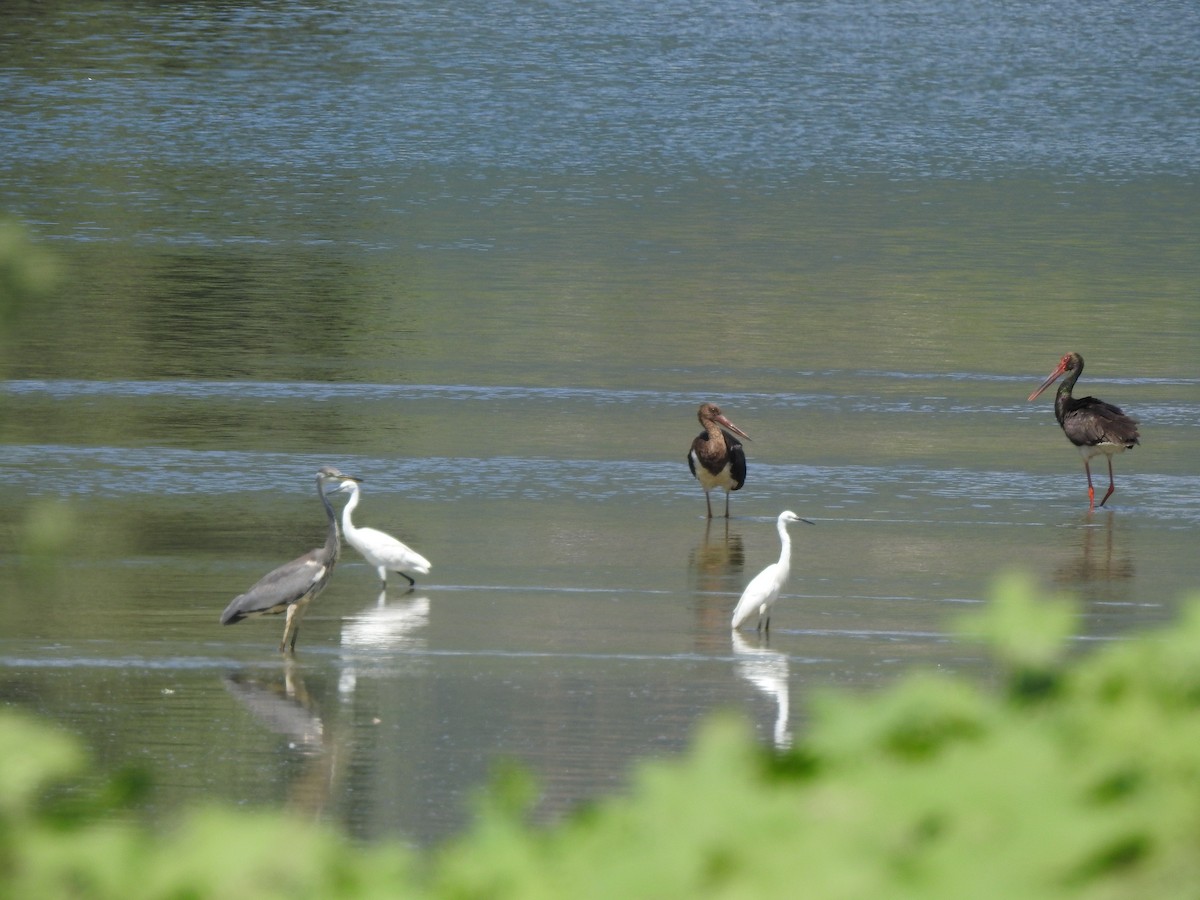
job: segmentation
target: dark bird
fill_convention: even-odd
[[[1061,376],[1067,375],[1058,388],[1055,400],[1055,415],[1066,436],[1079,450],[1082,455],[1088,481],[1089,511],[1095,508],[1094,491],[1090,470],[1090,458],[1103,453],[1107,460],[1110,483],[1108,489],[1100,503],[1102,507],[1114,490],[1112,456],[1139,444],[1139,434],[1136,421],[1127,415],[1118,407],[1093,397],[1073,398],[1072,390],[1084,367],[1084,359],[1077,353],[1072,352],[1062,357],[1057,367],[1027,399],[1032,401]]]
[[[688,456],[688,462],[691,472],[699,481],[705,492],[708,518],[712,518],[711,505],[709,493],[713,488],[723,488],[726,492],[725,518],[729,518],[729,492],[739,490],[744,484],[747,469],[745,456],[741,442],[733,434],[749,439],[748,435],[722,414],[718,406],[711,403],[704,403],[699,407],[698,418],[704,430],[692,443]]]
[[[221,615],[220,622],[224,625],[234,624],[246,618],[286,613],[284,634],[279,646],[280,652],[294,651],[300,622],[308,605],[324,588],[340,556],[340,535],[337,518],[326,494],[327,486],[334,485],[333,493],[349,490],[359,479],[344,474],[332,467],[324,466],[316,474],[317,491],[325,510],[328,526],[324,545],[268,573],[246,592],[232,600]]]

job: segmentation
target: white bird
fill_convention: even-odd
[[[790,511],[783,511],[777,519],[777,528],[782,544],[782,549],[779,561],[768,566],[755,577],[744,590],[733,614],[731,627],[736,630],[756,612],[758,616],[758,629],[769,631],[770,611],[790,573],[790,540],[787,530],[787,524],[797,521],[814,524]]]
[[[412,587],[416,581],[408,572],[425,575],[431,571],[431,564],[426,558],[400,541],[381,531],[371,528],[357,528],[351,520],[352,513],[359,503],[361,492],[359,484],[351,481],[344,488],[352,493],[342,512],[344,539],[367,560],[371,566],[375,567],[385,590],[389,571],[395,572],[405,578]]]

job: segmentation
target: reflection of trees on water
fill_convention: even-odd
[[[317,816],[326,808],[345,763],[344,756],[348,755],[348,743],[327,733],[318,705],[309,693],[300,670],[293,660],[284,660],[283,673],[269,676],[241,671],[225,676],[225,688],[269,731],[287,737],[287,750],[305,761],[301,771],[288,787],[287,804],[290,808]]]
[[[736,669],[738,674],[776,703],[776,714],[773,731],[773,743],[778,750],[791,747],[792,737],[788,729],[790,713],[789,692],[789,664],[785,654],[771,650],[764,645],[753,646],[738,631],[732,631],[732,649],[737,660]]]

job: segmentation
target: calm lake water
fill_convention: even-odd
[[[155,775],[151,816],[209,799],[306,810],[365,838],[392,834],[426,846],[456,833],[497,761],[518,759],[539,778],[543,821],[622,786],[635,760],[676,754],[714,710],[742,709],[766,744],[801,737],[812,691],[870,688],[922,667],[989,676],[979,649],[955,636],[955,620],[986,602],[997,573],[1016,568],[1081,600],[1081,648],[1167,622],[1200,583],[1197,443],[1200,418],[1200,8],[1193,3],[655,3],[264,3],[13,3],[0,14],[0,207],[58,259],[59,289],[29,304],[9,338],[0,408],[0,702],[37,712],[86,738],[103,771],[138,764]],[[325,527],[312,476],[325,463],[365,479],[358,523],[386,529],[430,557],[434,570],[409,593],[398,578],[382,598],[374,573],[349,547],[329,587],[307,614],[294,661],[279,658],[280,619],[218,626],[221,609],[267,570],[321,543]],[[1070,349],[1088,361],[1079,389],[1121,405],[1141,422],[1142,445],[1116,459],[1117,490],[1107,507],[1089,515],[1083,466],[1054,421],[1051,396],[1024,400]],[[700,401],[713,400],[748,434],[749,477],[727,520],[709,521],[685,460]],[[740,589],[780,552],[773,519],[787,507],[817,524],[793,526],[793,576],[773,617],[769,644],[727,628]]]

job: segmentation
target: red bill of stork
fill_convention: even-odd
[[[1088,481],[1089,511],[1095,508],[1095,494],[1090,471],[1090,461],[1094,456],[1102,454],[1106,457],[1109,475],[1109,486],[1099,505],[1103,506],[1114,490],[1112,456],[1139,444],[1139,434],[1136,420],[1128,416],[1118,407],[1093,397],[1074,398],[1071,392],[1084,368],[1084,360],[1080,354],[1072,352],[1063,356],[1057,367],[1027,399],[1032,401],[1061,376],[1066,376],[1058,388],[1055,400],[1055,415],[1066,436],[1079,450],[1082,456]]]
[[[745,454],[741,443],[734,435],[738,435],[749,440],[749,436],[723,415],[719,407],[712,403],[703,403],[698,410],[698,420],[705,430],[693,440],[687,459],[692,474],[700,483],[705,492],[708,519],[713,518],[709,492],[716,488],[723,488],[726,492],[725,518],[729,518],[729,493],[740,489],[744,484],[747,470]]]

